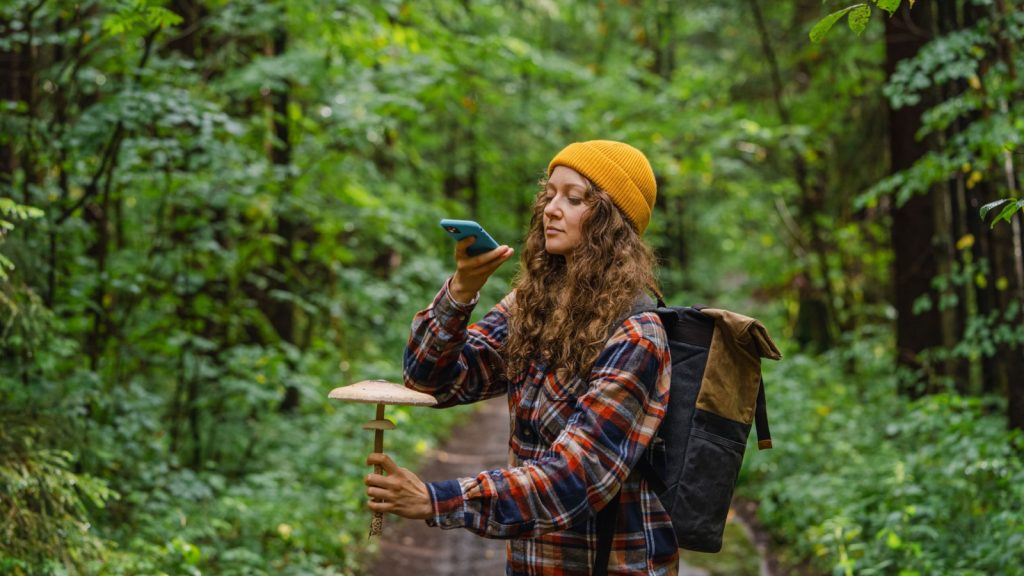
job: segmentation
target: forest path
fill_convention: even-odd
[[[482,538],[465,530],[443,530],[429,527],[422,521],[410,521],[387,515],[378,555],[366,573],[370,576],[483,576],[504,574],[506,548],[505,541]],[[482,471],[506,466],[509,426],[507,402],[503,397],[483,402],[467,422],[456,427],[445,444],[428,456],[418,474],[426,481],[464,477]],[[703,567],[696,567],[681,561],[679,576],[765,576],[765,571],[755,547],[749,540],[748,531],[737,526],[726,534],[726,546],[722,553],[714,555],[687,553],[698,557],[694,563]]]

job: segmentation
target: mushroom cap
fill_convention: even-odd
[[[438,401],[431,395],[409,389],[401,385],[382,380],[368,380],[333,389],[329,394],[328,398],[355,402],[394,405],[434,406]]]

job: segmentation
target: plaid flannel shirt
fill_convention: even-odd
[[[415,315],[405,357],[405,385],[437,397],[440,407],[473,402],[507,394],[512,422],[509,468],[482,472],[474,477],[427,483],[435,513],[428,523],[445,529],[464,528],[485,537],[508,539],[507,575],[590,575],[598,542],[596,514],[621,488],[620,507],[609,560],[609,574],[674,575],[678,569],[678,552],[670,518],[646,480],[631,470],[657,431],[667,407],[671,365],[666,333],[656,313],[635,314],[617,327],[592,368],[589,381],[560,379],[542,362],[533,363],[527,372],[510,381],[505,377],[501,351],[508,331],[508,312],[514,293],[507,296],[474,325],[466,326],[476,301],[462,305],[451,298],[445,285],[428,308]]]

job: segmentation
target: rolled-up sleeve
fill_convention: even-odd
[[[449,279],[428,308],[418,313],[413,320],[410,337],[404,355],[404,382],[407,387],[433,395],[438,401],[438,407],[470,403],[504,394],[508,390],[501,350],[507,333],[508,311],[512,295],[507,296],[493,308],[478,322],[468,326],[469,319],[478,299],[464,305],[452,299],[448,290]]]

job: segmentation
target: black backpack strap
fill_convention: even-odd
[[[645,452],[638,461],[635,468],[648,483],[651,489],[659,496],[667,491],[667,486],[659,474],[657,473]]]
[[[593,576],[606,576],[614,532],[617,519],[621,492],[621,489],[607,505],[598,512],[597,517],[598,541],[594,566]]]
[[[759,451],[772,448],[772,441],[768,423],[764,383],[762,378],[760,382],[755,411],[755,420]]]

